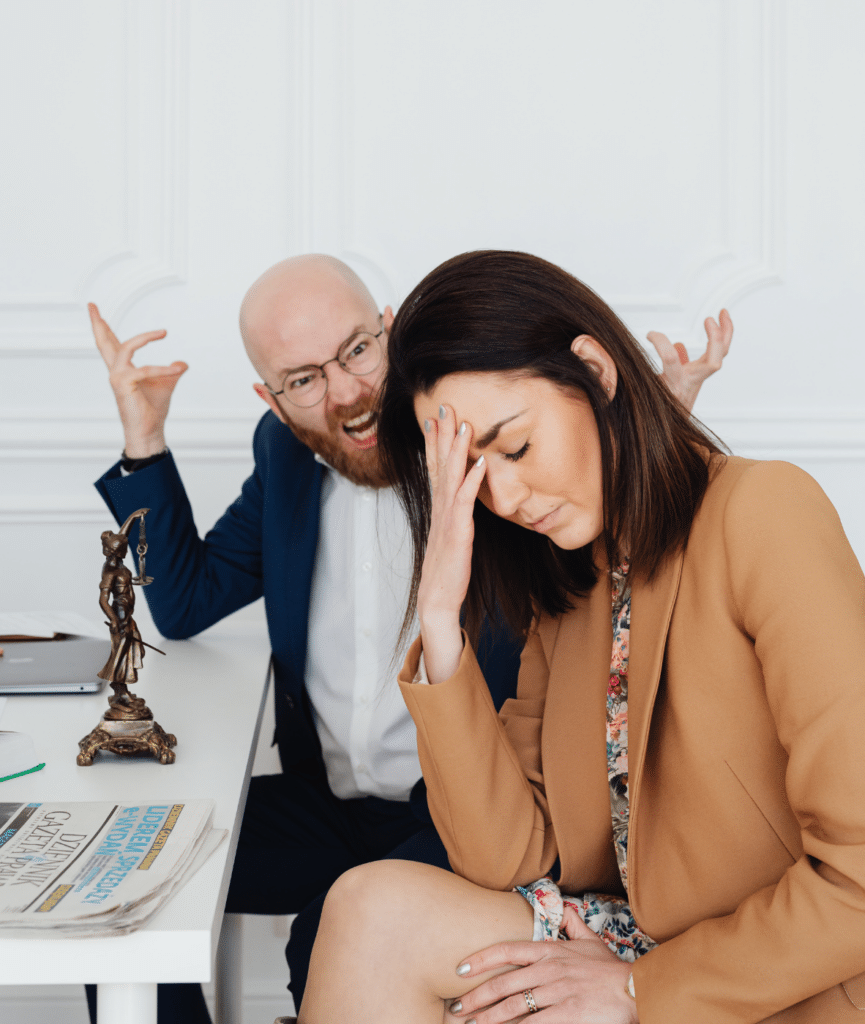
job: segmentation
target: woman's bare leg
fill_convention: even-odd
[[[332,887],[324,906],[321,923],[311,959],[308,979],[299,1019],[300,1024],[443,1024],[447,1004],[498,971],[466,981],[456,974],[456,967],[473,953],[500,941],[527,941],[533,934],[533,910],[519,894],[489,891],[446,871],[416,862],[390,860],[371,863],[348,871]]]

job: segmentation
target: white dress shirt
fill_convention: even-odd
[[[353,484],[325,464],[318,545],[315,560],[310,605],[306,681],[331,790],[341,799],[373,795],[391,800],[406,801],[413,785],[421,777],[415,728],[395,680],[408,646],[394,651],[407,602],[412,563],[412,551],[407,521],[392,488],[374,490]]]

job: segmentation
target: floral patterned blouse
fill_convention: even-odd
[[[628,765],[628,668],[631,591],[627,577],[629,563],[625,560],[611,571],[613,643],[606,704],[606,746],[613,838],[619,872],[626,892],[628,887],[627,856],[629,812]],[[589,892],[576,896],[563,895],[552,879],[545,877],[528,886],[516,888],[532,905],[535,913],[534,940],[550,941],[570,937],[569,921],[576,915],[622,959],[631,962],[657,945],[639,928],[627,902],[619,897]]]

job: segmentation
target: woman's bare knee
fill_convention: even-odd
[[[454,986],[464,988],[455,972],[461,959],[496,941],[532,938],[532,910],[520,896],[486,890],[452,873],[418,862],[388,860],[373,862],[349,870],[334,883],[325,902],[317,944],[328,948],[331,956],[342,948],[353,957],[362,956],[369,967],[374,961],[384,972],[413,970],[420,983],[446,997]]]
[[[385,989],[393,1007],[411,1007],[411,1020],[440,1020],[444,1001],[462,994],[481,980],[467,981],[456,974],[456,967],[464,958],[497,941],[531,938],[533,914],[527,902],[517,894],[487,891],[456,875],[428,865],[404,861],[378,861],[352,869],[337,880],[325,901],[320,929],[313,953],[301,1020],[313,1024],[334,1019],[334,1013],[346,1020],[403,1019],[407,1017],[382,1017],[377,995]],[[344,1012],[351,1005],[353,1016]]]
[[[321,929],[341,931],[348,928],[355,937],[367,929],[379,932],[383,918],[389,921],[411,919],[419,887],[432,884],[429,876],[449,874],[439,869],[409,861],[387,860],[371,862],[352,868],[339,877],[329,890],[322,912]]]

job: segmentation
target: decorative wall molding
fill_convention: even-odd
[[[326,252],[337,256],[354,268],[375,294],[385,296],[395,305],[403,298],[398,283],[400,276],[386,258],[355,238],[351,229],[352,213],[351,89],[350,81],[355,65],[352,43],[353,5],[345,0],[296,0],[294,22],[295,88],[294,132],[296,252]]]
[[[698,418],[736,454],[763,459],[781,459],[792,462],[809,461],[825,462],[848,461],[865,462],[865,418],[859,410],[845,414],[808,412],[773,416],[757,412],[744,412],[740,414],[706,412]]]
[[[123,39],[125,78],[123,84],[124,178],[123,182],[124,232],[90,267],[83,268],[67,289],[50,293],[0,294],[0,358],[61,356],[91,358],[94,353],[92,341],[81,329],[86,322],[86,301],[96,297],[105,316],[116,323],[142,296],[167,285],[182,283],[185,277],[187,216],[186,171],[188,44],[189,0],[125,0]]]
[[[106,469],[119,459],[122,443],[111,447],[91,446],[62,447],[45,445],[28,448],[0,448],[0,463],[38,463],[53,462],[67,464],[71,462],[85,462],[91,465],[95,460]],[[171,451],[182,463],[211,463],[218,462],[247,464],[251,469],[253,462],[250,438],[245,445],[208,447],[194,444],[172,444]]]
[[[100,359],[99,353],[95,346],[92,334],[88,332],[29,329],[21,330],[0,331],[0,359]],[[76,304],[75,311],[78,319],[83,320],[87,314]]]
[[[724,102],[718,158],[724,169],[718,237],[707,239],[704,250],[695,254],[668,291],[641,293],[624,291],[604,295],[607,300],[637,330],[662,327],[674,340],[686,340],[698,333],[702,320],[758,288],[779,284],[783,281],[784,138],[783,81],[786,12],[782,0],[726,0],[720,7],[723,26],[719,41]],[[400,299],[412,284],[356,229],[352,142],[355,128],[351,83],[361,60],[354,36],[355,7],[347,0],[298,0],[295,31],[296,89],[295,146],[297,197],[298,251],[332,252],[356,268],[375,291]]]
[[[53,496],[48,501],[44,495],[30,500],[19,498],[13,501],[0,500],[0,526],[41,525],[93,525],[110,524],[114,521],[111,513],[102,502],[91,503],[74,500],[64,495]]]
[[[693,259],[669,293],[639,295],[623,293],[606,296],[611,305],[626,318],[634,314],[675,314],[683,334],[695,333],[702,320],[757,288],[782,283],[783,225],[783,76],[785,36],[785,10],[780,0],[729,0],[721,8],[725,24],[721,46],[725,107],[720,158],[725,168],[721,236]],[[756,107],[758,117],[749,116]]]
[[[291,39],[293,58],[293,110],[294,142],[292,147],[293,161],[294,229],[297,253],[315,252],[314,237],[314,169],[312,164],[315,142],[315,129],[313,111],[315,92],[314,67],[314,0],[297,0],[292,6]]]
[[[48,416],[38,408],[0,415],[0,462],[16,462],[64,460],[89,461],[100,460],[109,465],[116,461],[123,446],[122,430],[116,414],[93,415],[75,409],[55,410]],[[187,461],[204,461],[251,462],[253,432],[260,417],[256,414],[233,414],[207,410],[172,413],[167,424],[168,441],[173,451]]]
[[[340,142],[343,152],[339,163],[340,179],[340,203],[338,209],[341,220],[340,229],[342,258],[357,269],[373,291],[392,297],[394,303],[402,301],[406,294],[398,285],[401,276],[384,253],[373,249],[367,240],[361,238],[355,228],[355,208],[352,170],[356,156],[353,150],[353,103],[351,79],[357,68],[357,47],[352,45],[356,9],[349,0],[338,0],[340,15],[338,44],[342,55],[339,64],[339,90],[341,101],[338,106]]]

